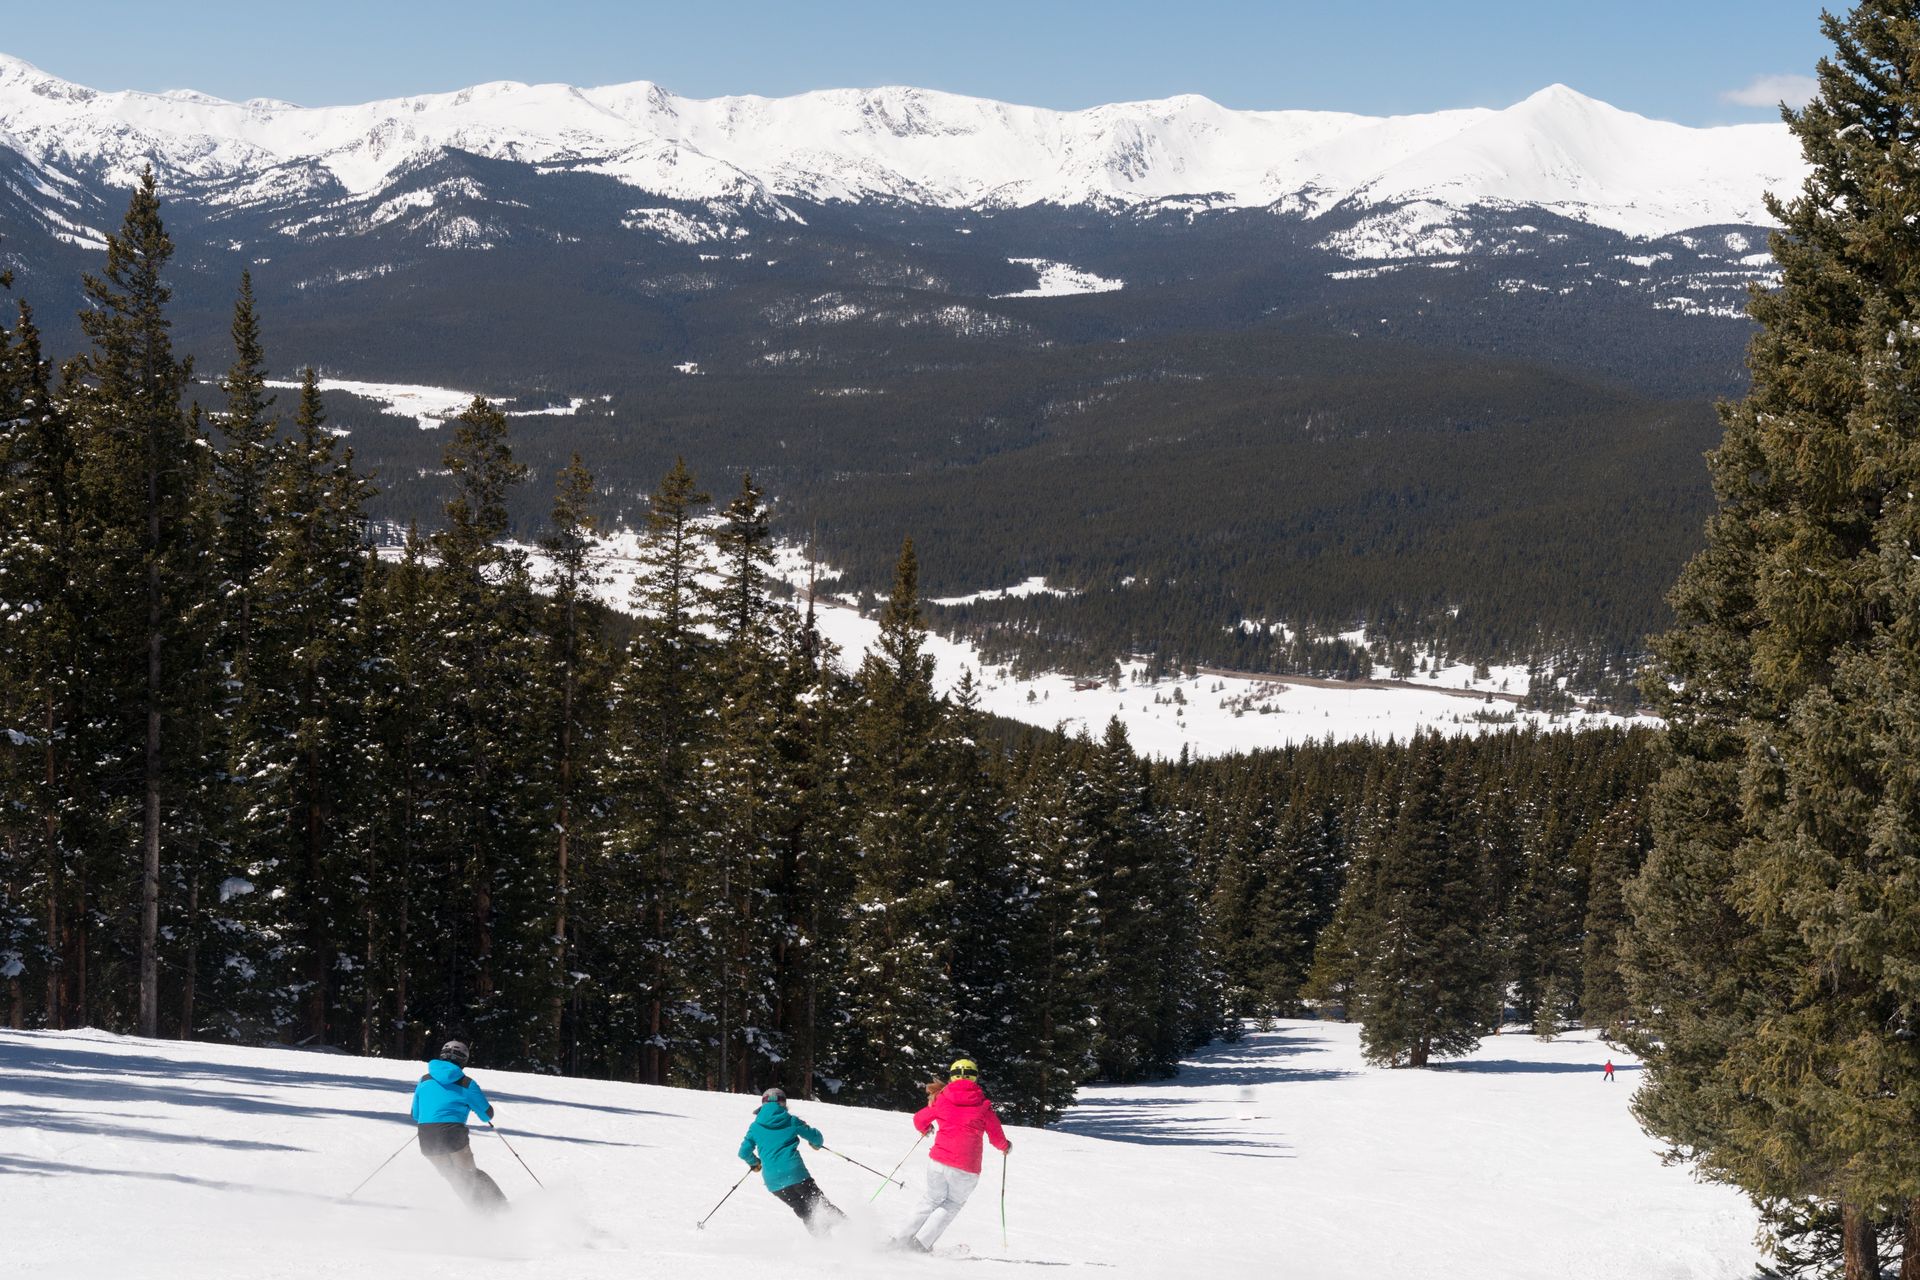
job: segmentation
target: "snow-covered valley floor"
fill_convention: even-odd
[[[309,1052],[134,1040],[87,1032],[0,1034],[0,1275],[127,1280],[353,1280],[848,1277],[934,1275],[955,1262],[877,1252],[876,1243],[909,1208],[910,1193],[891,1189],[868,1206],[879,1180],[825,1153],[807,1153],[818,1182],[855,1220],[839,1240],[817,1243],[752,1179],[698,1232],[694,1225],[743,1171],[734,1153],[754,1106],[744,1097],[514,1074],[471,1067],[496,1104],[500,1128],[547,1187],[540,1191],[495,1135],[476,1133],[475,1154],[516,1203],[502,1219],[472,1218],[410,1145],[351,1202],[346,1194],[409,1136],[406,1107],[419,1064]],[[1638,1069],[1617,1052],[1618,1082],[1601,1081],[1606,1047],[1581,1034],[1546,1043],[1518,1034],[1489,1039],[1473,1057],[1429,1072],[1382,1072],[1362,1065],[1354,1027],[1288,1021],[1197,1054],[1176,1080],[1093,1090],[1053,1131],[1010,1130],[1007,1245],[1000,1243],[998,1156],[944,1243],[970,1245],[974,1258],[1110,1277],[1225,1277],[1638,1280],[1742,1280],[1755,1274],[1754,1219],[1741,1197],[1663,1165],[1626,1110]],[[889,1168],[914,1140],[907,1115],[796,1102],[835,1150]],[[915,1193],[922,1157],[907,1162]]]

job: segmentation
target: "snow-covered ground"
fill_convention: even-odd
[[[936,661],[936,686],[945,693],[971,673],[982,709],[1024,723],[1099,736],[1116,716],[1127,727],[1134,749],[1145,755],[1174,760],[1184,750],[1198,758],[1334,739],[1408,740],[1418,732],[1477,733],[1530,725],[1569,729],[1617,726],[1632,722],[1616,715],[1582,712],[1556,717],[1516,707],[1514,700],[1528,692],[1528,675],[1524,667],[1496,667],[1480,678],[1468,666],[1431,667],[1389,687],[1203,672],[1192,678],[1146,681],[1144,663],[1128,664],[1118,684],[1051,673],[1019,679],[1006,667],[985,663],[975,645],[930,633],[926,648]],[[822,634],[839,648],[842,667],[853,671],[879,636],[878,617],[862,617],[848,596],[827,594],[840,575],[830,568],[810,569],[802,548],[784,544],[778,551],[773,573],[797,589],[796,608],[803,604],[810,572],[818,572],[816,621]],[[613,608],[631,609],[639,537],[631,530],[604,537],[592,559],[598,598]],[[935,600],[935,604],[1056,591],[1038,577],[1013,586]],[[543,556],[524,545],[537,573],[546,571]],[[1391,678],[1387,667],[1374,668],[1376,682]],[[1363,645],[1366,636],[1356,631],[1342,638]]]
[[[982,590],[957,596],[933,598],[928,603],[945,606],[961,606],[978,602],[1014,598],[1024,598],[1041,594],[1066,595],[1071,593],[1064,590],[1048,586],[1044,576],[1032,576],[1013,586]]]
[[[1021,291],[995,295],[1000,298],[1030,298],[1072,296],[1082,294],[1118,291],[1124,287],[1124,280],[1104,277],[1066,264],[1039,258],[1008,258],[1009,263],[1031,267],[1039,279],[1034,287]]]
[[[422,385],[373,382],[321,377],[317,383],[322,393],[337,392],[371,400],[381,405],[385,412],[414,419],[422,430],[437,429],[466,409],[476,397],[474,392]],[[569,416],[595,400],[583,397],[570,397],[567,405],[531,410],[512,410],[507,416]],[[269,380],[267,385],[274,388],[297,390],[301,384],[291,380]],[[610,397],[602,395],[596,399],[603,402]]]
[[[897,1188],[868,1203],[880,1180],[825,1153],[807,1153],[816,1180],[854,1219],[841,1239],[817,1244],[753,1179],[698,1232],[694,1226],[744,1170],[733,1154],[754,1108],[748,1097],[488,1071],[482,1051],[471,1070],[496,1104],[498,1125],[546,1188],[542,1191],[493,1134],[475,1133],[475,1154],[515,1204],[498,1220],[471,1217],[412,1147],[406,1105],[421,1064],[311,1052],[137,1040],[84,1031],[0,1035],[0,1274],[76,1280],[595,1280],[938,1275],[950,1262],[877,1251],[912,1199]],[[1754,1217],[1740,1196],[1665,1166],[1627,1113],[1638,1070],[1622,1053],[1617,1083],[1601,1082],[1606,1047],[1580,1034],[1545,1043],[1517,1034],[1490,1039],[1472,1058],[1428,1072],[1382,1072],[1362,1065],[1353,1027],[1286,1021],[1196,1056],[1173,1081],[1091,1090],[1053,1131],[1010,1130],[1006,1245],[1000,1241],[998,1157],[943,1244],[969,1246],[974,1258],[1114,1277],[1484,1280],[1739,1280],[1754,1274]],[[914,1140],[906,1114],[796,1102],[834,1150],[889,1169]],[[397,1148],[400,1155],[351,1201],[347,1194]],[[920,1156],[905,1171],[917,1192]]]
[[[1432,688],[1376,687],[1334,682],[1305,682],[1203,673],[1191,678],[1144,683],[1144,664],[1128,664],[1118,685],[1057,674],[1018,679],[1007,668],[985,664],[973,645],[930,634],[926,647],[936,660],[936,683],[950,691],[966,672],[974,674],[981,709],[1029,724],[1099,736],[1115,716],[1126,726],[1134,748],[1143,754],[1172,760],[1185,749],[1194,757],[1208,757],[1330,739],[1408,740],[1418,732],[1476,733],[1522,726],[1594,728],[1627,724],[1621,716],[1583,712],[1552,719],[1543,713],[1523,710],[1507,699],[1461,696],[1460,688],[1496,689],[1506,683],[1514,695],[1527,692],[1525,669],[1498,668],[1495,679],[1475,682],[1470,668],[1452,667],[1426,677]],[[821,631],[843,650],[843,662],[853,667],[878,636],[878,622],[841,603],[822,601],[816,615]]]

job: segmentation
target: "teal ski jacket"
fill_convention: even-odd
[[[798,1145],[802,1138],[817,1149],[824,1144],[821,1132],[795,1118],[780,1102],[769,1102],[761,1105],[739,1148],[740,1158],[750,1164],[758,1160],[766,1187],[772,1193],[807,1180],[810,1176],[798,1150]]]
[[[428,1074],[422,1077],[415,1089],[411,1112],[415,1124],[464,1124],[469,1111],[485,1122],[491,1122],[494,1113],[491,1105],[477,1084],[465,1076],[461,1067],[442,1058],[428,1062]]]

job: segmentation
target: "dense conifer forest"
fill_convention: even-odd
[[[1380,1061],[1418,1066],[1520,1016],[1543,1029],[1620,1017],[1621,886],[1640,864],[1652,742],[1645,732],[1325,745],[1220,761],[1143,762],[1117,724],[1095,741],[986,722],[966,688],[935,693],[912,541],[897,556],[878,646],[845,670],[799,608],[775,597],[769,504],[750,475],[714,499],[683,461],[666,467],[642,513],[644,566],[628,613],[594,604],[589,556],[601,486],[578,456],[554,474],[539,563],[501,542],[527,474],[499,407],[477,399],[445,433],[441,511],[384,556],[371,540],[373,484],[330,421],[313,375],[284,399],[266,387],[268,326],[244,275],[236,283],[229,363],[204,401],[169,334],[168,234],[151,180],[137,191],[89,293],[85,350],[55,369],[25,305],[5,333],[0,373],[0,717],[0,1008],[15,1027],[101,1026],[152,1035],[329,1045],[403,1057],[459,1033],[494,1063],[736,1091],[780,1083],[799,1093],[900,1104],[957,1052],[979,1058],[1012,1115],[1040,1120],[1068,1106],[1079,1083],[1171,1073],[1184,1051],[1251,1018],[1320,1007],[1361,1017]],[[1411,917],[1400,907],[1435,884],[1477,909]]]

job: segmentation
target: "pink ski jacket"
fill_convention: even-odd
[[[924,1135],[937,1122],[938,1130],[931,1154],[932,1159],[950,1167],[977,1174],[982,1168],[983,1136],[998,1150],[1005,1151],[1011,1147],[991,1103],[976,1081],[961,1078],[948,1084],[929,1105],[915,1114],[915,1127]]]

